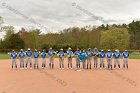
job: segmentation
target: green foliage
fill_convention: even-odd
[[[130,36],[130,48],[133,49],[140,49],[140,21],[134,21],[128,25],[129,29],[128,27],[129,30]]]
[[[106,48],[115,49],[128,49],[129,47],[128,48],[129,44],[129,34],[127,29],[125,28],[110,27],[108,30],[102,31],[101,36],[101,42],[100,43],[102,48],[108,49]]]
[[[10,35],[7,39],[4,40],[2,44],[3,44],[3,48],[8,49],[19,49],[24,48],[24,42],[20,37],[18,34],[14,34]]]

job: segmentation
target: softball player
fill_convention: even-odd
[[[78,68],[79,67],[80,68],[79,60],[78,59],[79,48],[78,47],[74,54],[75,56],[76,64],[76,68]]]
[[[53,69],[54,67],[54,56],[55,52],[51,47],[49,51],[48,50],[49,62],[49,67]]]
[[[87,55],[87,68],[88,70],[88,66],[91,70],[91,66],[92,56],[92,51],[90,47],[86,53]]]
[[[70,47],[67,52],[68,58],[68,69],[70,69],[71,68],[72,70],[72,61],[73,53]]]
[[[31,59],[32,55],[32,52],[29,47],[28,50],[25,52],[27,57],[26,62],[26,68],[25,68],[26,70],[29,62],[30,64],[30,69],[32,69],[32,57]]]
[[[86,67],[86,64],[87,54],[85,50],[84,49],[82,54],[85,56],[82,62],[83,62],[83,69],[87,68]]]
[[[19,56],[20,65],[20,69],[24,69],[24,62],[25,52],[24,54],[23,49],[20,49]]]
[[[58,53],[60,65],[60,69],[64,69],[64,60],[65,52],[64,54],[63,49],[60,49],[60,52]]]
[[[99,53],[96,47],[93,52],[94,58],[94,68],[97,68],[98,62],[98,57]]]
[[[41,54],[42,60],[42,68],[44,69],[46,66],[46,57],[47,55],[44,49]]]
[[[78,54],[78,60],[80,63],[79,64],[85,61],[86,57],[86,53],[83,53],[81,49]],[[77,67],[77,71],[81,71],[81,70],[80,66],[78,69]]]
[[[12,69],[13,69],[14,64],[16,69],[17,67],[16,60],[17,56],[17,52],[16,54],[15,50],[12,50],[12,53],[10,54],[12,61]]]
[[[111,51],[110,52],[110,48],[106,54],[108,65],[108,70],[111,69],[112,71],[112,57],[113,55]]]
[[[35,49],[34,56],[34,69],[38,69],[38,63],[39,51],[38,53],[37,49]]]
[[[99,53],[100,59],[100,69],[104,68],[104,62],[105,54],[104,50],[101,50],[100,55]]]
[[[124,63],[123,66],[124,69],[125,67],[125,65],[128,70],[128,62],[129,54],[127,50],[125,50],[122,54]]]
[[[120,69],[120,54],[119,50],[115,50],[114,55],[113,53],[114,59],[114,68],[116,68],[116,63]]]

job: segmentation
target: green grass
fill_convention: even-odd
[[[0,54],[0,59],[10,59],[10,56],[7,54]]]
[[[0,60],[3,59],[10,59],[10,55],[2,53],[1,55],[0,53]],[[130,54],[130,57],[128,58],[133,59],[140,59],[140,55],[136,54]],[[57,56],[54,57],[57,58]],[[65,55],[65,57],[66,57],[66,56]]]
[[[137,54],[130,54],[130,57],[128,58],[133,59],[140,59],[140,53],[139,55]]]

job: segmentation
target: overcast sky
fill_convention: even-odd
[[[36,24],[40,24],[42,29],[42,27],[46,27],[50,33],[50,31],[56,32],[69,27],[78,26],[80,27],[88,25],[99,25],[105,22],[95,18],[99,16],[105,20],[111,20],[106,23],[112,24],[113,23],[119,24],[132,22],[130,21],[135,20],[136,20],[140,19],[140,0],[0,0],[0,16],[2,16],[4,20],[4,24],[12,25],[16,27],[17,30],[21,27],[26,27],[39,26]],[[21,13],[22,14],[16,14],[15,12],[5,7],[5,6],[9,6],[17,11]],[[36,23],[31,22],[29,19],[33,19]],[[25,16],[28,17],[29,18],[25,18]],[[24,17],[20,15],[24,15]],[[2,35],[1,31],[0,34]]]

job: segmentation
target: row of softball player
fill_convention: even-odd
[[[105,67],[104,64],[105,58],[107,59],[108,67],[108,69],[112,69],[112,59],[114,56],[114,67],[115,69],[117,64],[120,69],[120,63],[119,61],[121,54],[118,49],[113,54],[109,49],[105,54],[104,50],[101,50],[100,53],[96,47],[93,51],[90,47],[86,52],[85,50],[81,50],[77,49],[73,54],[73,52],[70,47],[67,52],[67,53],[64,53],[63,49],[59,49],[61,50],[59,52],[55,52],[51,47],[48,52],[47,54],[45,50],[44,50],[40,53],[40,52],[36,50],[33,52],[32,52],[29,47],[28,50],[24,52],[22,48],[19,53],[18,55],[13,49],[12,53],[10,53],[12,60],[12,68],[13,68],[15,64],[15,68],[17,68],[16,60],[17,56],[19,56],[20,64],[20,68],[23,69],[24,67],[24,60],[26,55],[25,69],[27,69],[28,64],[30,63],[30,67],[32,70],[32,54],[34,57],[34,67],[35,69],[38,68],[38,60],[39,56],[41,53],[42,61],[42,68],[45,68],[46,66],[46,57],[48,53],[49,59],[49,66],[50,68],[54,68],[54,55],[58,54],[56,55],[59,57],[60,67],[62,69],[64,69],[64,58],[65,54],[67,54],[68,58],[68,68],[72,69],[72,60],[73,56],[75,56],[76,62],[76,68],[79,69],[80,69],[80,63],[82,64],[84,69],[87,68],[87,69],[91,69],[92,67],[92,57],[94,60],[94,68],[97,68],[98,62],[98,58],[100,58],[100,68],[104,68]],[[129,54],[126,49],[122,54],[124,63],[123,65],[124,69],[125,67],[128,68],[128,60]]]

